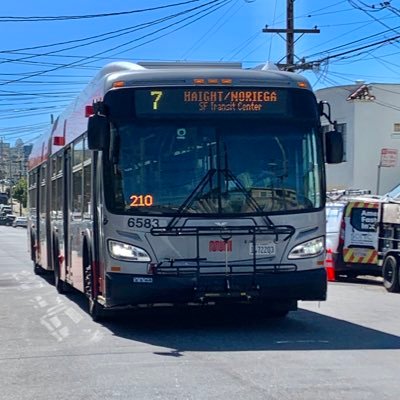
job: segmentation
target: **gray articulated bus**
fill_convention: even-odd
[[[261,67],[244,70],[240,64],[138,63],[119,62],[106,65],[75,101],[57,118],[49,131],[34,146],[29,161],[29,233],[31,254],[36,274],[53,270],[56,289],[61,293],[71,286],[87,295],[92,318],[99,318],[112,309],[161,304],[247,303],[260,305],[273,315],[282,316],[297,308],[297,300],[325,300],[327,286],[324,266],[325,232],[325,187],[324,162],[341,162],[341,136],[334,130],[322,135],[319,116],[326,115],[322,104],[317,102],[308,82],[299,75]]]

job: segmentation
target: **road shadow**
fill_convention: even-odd
[[[114,320],[102,322],[114,335],[127,339],[172,349],[159,355],[178,356],[186,351],[204,351],[208,352],[231,351],[333,350],[400,349],[400,337],[321,314],[300,309],[299,311],[290,313],[285,319],[270,318],[260,311],[244,307],[240,309],[232,308],[219,308],[203,307],[191,309],[153,309],[119,313]]]
[[[302,309],[292,312],[285,318],[271,318],[261,309],[246,305],[236,306],[199,306],[165,307],[114,311],[103,321],[98,323],[109,330],[116,337],[169,349],[165,351],[154,351],[161,356],[180,357],[187,351],[212,352],[256,351],[353,350],[369,350],[400,349],[400,337],[333,317]],[[64,296],[79,306],[89,318],[87,297],[73,289]],[[46,274],[43,279],[51,285],[52,277]]]
[[[340,276],[337,278],[335,282],[345,283],[350,284],[360,284],[374,286],[382,286],[383,288],[383,279],[380,277],[371,276],[367,275],[361,275],[357,277],[352,277]]]

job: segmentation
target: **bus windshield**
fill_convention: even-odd
[[[322,151],[315,127],[289,124],[282,121],[268,124],[263,121],[238,121],[212,124],[208,121],[140,121],[131,121],[112,123],[110,155],[105,171],[107,204],[111,211],[118,212],[175,215],[179,214],[234,215],[258,215],[300,210],[310,210],[322,206]]]

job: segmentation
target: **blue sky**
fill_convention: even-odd
[[[285,61],[285,41],[276,34],[262,33],[263,27],[285,28],[286,0],[123,0],[71,0],[59,2],[52,0],[19,0],[14,2],[3,2],[0,13],[0,137],[11,143],[20,138],[25,142],[32,140],[49,124],[51,114],[58,115],[100,68],[108,62],[119,60],[139,60],[241,61],[247,68],[269,61]],[[400,0],[387,1],[384,7],[380,1],[358,0],[295,0],[295,28],[320,28],[321,34],[307,34],[297,40],[295,48],[296,57],[315,62],[316,67],[303,73],[316,89],[329,86],[352,83],[358,79],[368,82],[399,83],[400,55],[400,10]],[[158,7],[165,8],[107,17],[48,20],[49,17],[76,16],[135,11]],[[45,17],[45,21],[30,21],[26,17]],[[177,3],[186,3],[173,7],[166,6]]]

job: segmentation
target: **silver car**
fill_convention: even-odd
[[[21,217],[16,217],[14,221],[13,220],[13,225],[11,225],[15,228],[18,227],[22,227],[27,228],[27,217],[19,216]]]

